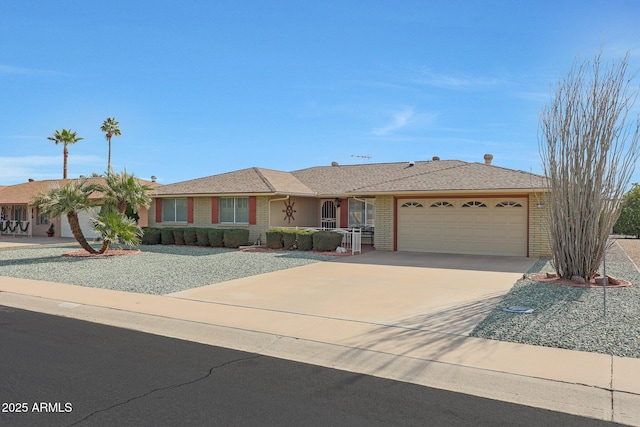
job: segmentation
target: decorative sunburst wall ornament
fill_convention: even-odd
[[[284,220],[287,220],[289,224],[292,220],[296,221],[293,214],[297,212],[296,211],[293,207],[295,204],[295,202],[288,201],[284,201],[285,209],[282,210],[285,214]]]

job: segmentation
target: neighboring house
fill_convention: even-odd
[[[357,227],[371,232],[374,245],[377,250],[477,254],[490,254],[537,257],[549,253],[548,234],[544,225],[544,178],[538,175],[491,165],[492,156],[486,155],[484,163],[471,163],[454,160],[439,160],[397,163],[319,166],[290,172],[277,171],[255,167],[161,186],[149,211],[149,226],[177,226],[247,228],[250,232],[250,241],[264,240],[265,230],[274,227],[348,228]]]
[[[0,219],[7,221],[19,221],[21,226],[28,231],[17,234],[40,236],[46,236],[51,223],[55,226],[55,236],[68,237],[73,237],[67,218],[50,218],[40,213],[38,208],[30,204],[34,196],[42,190],[46,190],[54,186],[64,186],[72,179],[46,180],[37,181],[31,179],[27,182],[0,188]],[[92,229],[90,218],[97,215],[100,208],[96,207],[89,210],[80,212],[79,217],[80,225],[84,235],[88,238],[99,237]],[[140,207],[139,212],[139,225],[147,226],[148,213],[146,208]],[[154,188],[161,186],[157,182],[140,180],[144,184]],[[103,178],[89,178],[89,183],[104,183]],[[98,200],[102,197],[99,192],[92,195],[93,200]]]

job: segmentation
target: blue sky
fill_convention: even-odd
[[[621,58],[630,49],[632,72],[640,69],[640,0],[524,1],[269,1],[116,0],[108,2],[27,0],[4,2],[0,7],[0,185],[62,177],[62,147],[46,139],[57,129],[70,128],[86,139],[69,147],[69,177],[107,170],[107,144],[99,127],[109,115],[119,120],[123,137],[112,139],[112,166],[147,179],[154,174],[164,184],[255,166],[287,171],[319,165],[428,160],[434,157],[482,162],[484,153],[493,153],[495,165],[541,173],[538,146],[539,115],[557,81],[566,74],[577,55],[589,58],[602,48],[604,59]],[[631,180],[640,182],[638,171]]]

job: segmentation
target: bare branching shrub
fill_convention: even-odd
[[[620,61],[613,61],[608,67],[602,65],[600,53],[592,61],[576,62],[565,78],[558,83],[557,91],[551,103],[542,110],[541,117],[539,145],[543,169],[550,190],[549,225],[554,268],[561,277],[570,278],[575,275],[589,279],[594,276],[603,259],[604,246],[619,213],[619,203],[627,187],[639,153],[638,141],[639,123],[637,117],[632,125],[627,125],[627,118],[638,94],[638,89],[629,90],[631,79],[628,75],[628,55]]]

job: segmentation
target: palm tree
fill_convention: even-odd
[[[111,244],[122,244],[132,246],[139,244],[142,236],[142,230],[133,219],[127,217],[123,214],[116,212],[107,210],[100,213],[99,217],[91,219],[93,224],[94,230],[100,234],[102,242],[102,248],[97,252],[102,254],[107,252]]]
[[[103,194],[104,202],[103,209],[97,218],[92,219],[94,228],[101,236],[103,243],[99,253],[107,252],[110,244],[123,244],[131,246],[139,244],[142,234],[141,228],[137,226],[136,221],[126,216],[127,207],[130,207],[133,212],[137,212],[140,206],[149,207],[152,200],[151,196],[152,188],[143,184],[131,174],[127,174],[126,170],[121,173],[116,173],[109,169],[105,175],[104,185],[97,185],[96,190]]]
[[[30,204],[41,209],[42,214],[58,217],[62,215],[66,215],[73,235],[80,245],[84,249],[90,253],[98,253],[95,249],[91,247],[84,236],[79,224],[78,213],[95,205],[95,202],[89,198],[96,189],[94,185],[88,183],[86,178],[70,181],[65,186],[61,187],[57,185],[47,190],[43,190],[36,195]]]
[[[101,131],[105,133],[105,137],[108,142],[108,166],[107,171],[111,171],[111,162],[110,164],[111,156],[111,140],[112,136],[121,136],[121,132],[119,127],[119,123],[112,117],[108,117],[103,123],[101,127]]]
[[[103,193],[105,200],[105,205],[114,207],[117,212],[124,215],[128,205],[132,208],[133,212],[137,212],[140,206],[149,207],[152,200],[151,193],[153,190],[150,186],[143,184],[132,174],[128,174],[126,170],[121,173],[115,173],[110,169],[105,176],[105,184],[97,187],[98,191]]]
[[[67,170],[68,150],[67,145],[74,144],[79,141],[85,139],[77,136],[77,132],[73,132],[69,129],[62,129],[62,131],[55,130],[53,137],[46,138],[53,141],[57,144],[62,143],[64,146],[64,158],[63,175],[63,179],[67,179]]]

